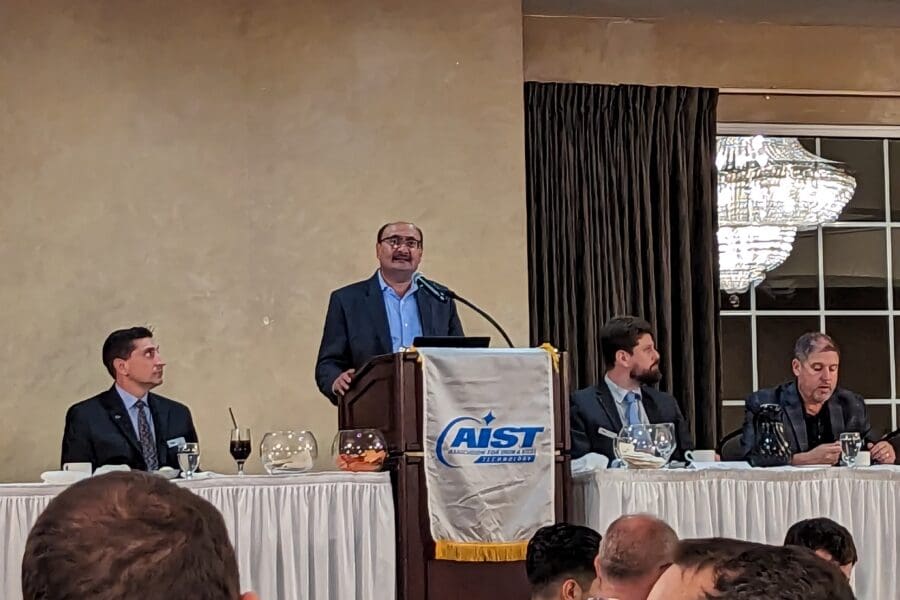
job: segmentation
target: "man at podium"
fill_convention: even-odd
[[[376,239],[376,254],[380,267],[371,278],[348,285],[332,292],[326,316],[315,372],[318,389],[335,404],[350,387],[355,371],[374,356],[393,353],[410,346],[417,336],[460,336],[464,334],[453,299],[442,302],[420,288],[413,278],[423,255],[423,235],[421,229],[410,222],[387,223],[379,229]]]

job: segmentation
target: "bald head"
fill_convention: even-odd
[[[626,515],[613,522],[609,527],[600,546],[599,559],[600,570],[603,575],[612,579],[627,580],[641,577],[673,562],[674,554],[678,541],[677,535],[671,527],[664,522],[650,515]]]

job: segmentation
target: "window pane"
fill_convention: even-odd
[[[892,268],[893,272],[892,277],[892,288],[894,307],[895,312],[900,310],[900,229],[891,229],[891,242]],[[900,192],[897,196],[900,197]]]
[[[797,139],[803,147],[808,151],[814,154],[817,154],[816,145],[816,138],[801,138],[803,137]]]
[[[827,227],[823,229],[823,241],[826,309],[887,309],[886,238],[884,229],[831,228]]]
[[[749,291],[742,294],[729,294],[725,292],[720,292],[720,306],[722,311],[735,310],[750,310],[750,293]]]
[[[757,320],[757,346],[758,356],[759,386],[763,388],[772,387],[789,380],[793,378],[791,367],[794,343],[804,333],[811,331],[818,331],[820,327],[819,317],[815,316],[791,317],[775,317],[759,316]]]
[[[842,221],[884,221],[885,215],[883,141],[878,139],[821,138],[821,157],[844,163],[856,179],[857,185],[855,194],[838,219]]]
[[[890,366],[888,332],[888,318],[881,316],[844,316],[844,317],[826,317],[826,330],[835,340],[841,349],[841,362],[838,385],[860,394],[867,398],[879,399],[890,398]]]
[[[756,288],[757,310],[773,309],[781,310],[794,309],[816,310],[819,308],[818,287],[818,251],[817,230],[798,232],[790,256],[781,266],[766,275],[766,279]]]
[[[722,348],[723,400],[742,400],[753,391],[752,386],[752,361],[751,328],[750,317],[724,316],[720,319],[722,335]]]
[[[723,406],[722,415],[723,423],[722,438],[734,431],[739,429],[742,427],[744,415],[744,406]]]
[[[892,425],[892,410],[890,405],[877,405],[867,404],[867,409],[871,426],[875,435],[882,436],[895,430],[897,428]]]
[[[900,140],[890,140],[888,149],[889,157],[890,184],[891,204],[891,221],[900,221]]]

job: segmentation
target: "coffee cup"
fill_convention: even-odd
[[[685,458],[692,463],[708,463],[716,461],[716,455],[715,450],[689,450],[685,452]]]
[[[856,458],[856,466],[871,466],[871,453],[868,451],[859,451]]]
[[[92,463],[88,462],[72,462],[68,463],[64,463],[62,471],[72,471],[85,473],[90,474],[92,473]]]

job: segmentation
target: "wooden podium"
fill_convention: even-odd
[[[458,562],[434,559],[434,542],[430,534],[424,466],[422,372],[415,353],[398,353],[374,358],[356,373],[353,386],[339,403],[339,425],[341,429],[377,428],[384,434],[389,450],[388,467],[390,471],[395,504],[398,600],[492,600],[497,598],[526,599],[530,593],[523,561],[495,563],[483,562]],[[553,377],[554,409],[554,426],[556,444],[555,479],[555,509],[557,521],[569,520],[571,485],[568,401],[568,362],[566,353],[560,353],[559,370]]]

